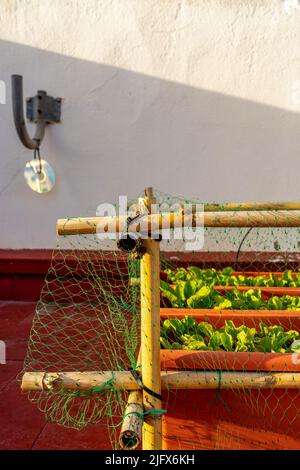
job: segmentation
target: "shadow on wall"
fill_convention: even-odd
[[[2,67],[0,78],[7,83],[7,105],[0,107],[1,168],[0,185],[2,213],[7,224],[12,214],[26,225],[22,234],[23,246],[41,246],[38,230],[42,216],[47,234],[43,234],[44,246],[52,246],[55,236],[54,226],[57,217],[93,214],[99,202],[116,200],[119,194],[134,196],[148,184],[170,193],[199,198],[205,201],[295,200],[299,198],[298,184],[300,141],[300,114],[160,79],[111,66],[87,61],[1,40],[0,51]],[[10,92],[10,76],[13,72],[24,75],[24,96],[33,96],[38,89],[45,89],[50,95],[63,97],[62,124],[48,128],[41,154],[54,166],[57,177],[57,186],[53,192],[40,197],[30,192],[23,181],[23,170],[25,163],[31,156],[31,152],[23,148],[17,138],[13,125]],[[21,244],[21,235],[15,234],[12,242],[11,227],[6,227],[1,238],[1,247]]]

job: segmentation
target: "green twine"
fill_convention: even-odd
[[[101,385],[99,386],[94,387],[87,391],[76,390],[69,395],[69,399],[66,401],[65,406],[68,404],[69,400],[73,398],[74,397],[86,396],[90,396],[91,394],[96,393],[100,394],[102,396],[105,394],[103,393],[112,389],[114,380],[114,376],[113,372],[111,372],[112,376],[106,381]]]
[[[144,421],[144,416],[149,415],[159,415],[167,413],[167,410],[161,409],[152,409],[144,412],[132,411],[125,413],[123,417],[122,422],[124,422],[125,418],[130,415],[133,414],[137,416],[142,419],[143,423]]]
[[[93,393],[99,393],[103,395],[103,392],[112,388],[114,380],[114,376],[113,372],[111,372],[112,376],[102,385],[97,387],[93,387],[90,392]]]
[[[119,302],[114,298],[111,299],[112,301],[118,309],[121,308],[122,308],[128,312],[131,313],[136,313],[136,309],[134,308],[129,307],[127,303],[124,300],[122,296],[120,296],[120,301],[122,302]]]
[[[62,408],[69,423],[73,423],[83,428],[86,424],[85,419],[86,421],[86,412],[87,408],[85,406],[85,410],[81,414],[81,419],[77,418],[73,418],[70,413],[72,409],[72,402],[73,398],[84,396],[91,398],[93,393],[96,393],[102,396],[113,387],[114,377],[113,371],[112,376],[106,381],[102,385],[94,387],[87,391],[83,391],[77,390],[68,394],[67,398]],[[102,414],[102,410],[98,414],[98,418],[100,418]],[[68,407],[71,402],[71,408]]]
[[[233,411],[231,409],[225,401],[221,393],[222,374],[222,370],[218,370],[218,387],[217,387],[215,396],[211,401],[211,408],[216,402],[218,398],[222,403],[224,408],[230,413]]]

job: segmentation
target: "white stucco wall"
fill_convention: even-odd
[[[300,7],[296,1],[256,0],[0,0],[0,79],[6,83],[6,104],[0,104],[0,207],[1,225],[0,248],[29,248],[52,247],[55,243],[55,222],[58,217],[93,215],[99,202],[116,200],[120,193],[133,197],[146,186],[151,185],[163,191],[209,201],[232,201],[299,200],[300,136]],[[36,195],[26,186],[23,176],[24,164],[33,155],[20,144],[13,126],[10,92],[10,76],[13,72],[24,75],[25,96],[33,96],[39,88],[63,98],[62,123],[48,128],[41,153],[55,168],[57,184],[50,194]]]

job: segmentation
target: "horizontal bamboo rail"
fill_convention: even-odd
[[[144,218],[130,224],[130,232],[143,232],[156,231],[162,229],[186,227],[226,227],[230,228],[243,227],[300,227],[300,210],[283,210],[281,211],[239,211],[201,212],[193,212],[189,214],[183,214],[183,212],[154,214],[146,215]],[[57,224],[57,231],[58,235],[68,235],[123,232],[126,228],[127,220],[127,216],[118,216],[114,217],[103,217],[81,218],[58,219]]]
[[[300,373],[281,373],[249,372],[222,372],[220,382],[220,374],[216,371],[161,371],[161,384],[163,390],[178,389],[254,389],[277,388],[283,389],[290,388],[300,388]],[[21,387],[23,392],[55,390],[91,392],[94,387],[101,387],[109,389],[129,391],[134,390],[139,390],[139,386],[130,372],[115,372],[107,371],[105,372],[61,372],[57,373],[37,372],[27,372],[23,375]]]
[[[204,203],[204,210],[207,211],[242,211],[240,210],[246,211],[283,210],[300,210],[300,202],[244,202],[242,203],[223,203],[225,204],[217,203]]]
[[[224,211],[247,211],[280,210],[300,210],[300,202],[251,202],[229,203],[216,203],[213,202],[209,203],[202,203],[205,212],[206,211],[211,211],[215,212]],[[128,205],[128,210],[132,210],[132,205]],[[182,208],[185,204],[181,204]],[[195,203],[190,204],[195,206]]]

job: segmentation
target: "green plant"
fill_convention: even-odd
[[[233,289],[221,295],[218,291],[214,290],[212,286],[205,285],[203,280],[197,280],[192,279],[187,281],[179,280],[172,286],[166,282],[161,280],[160,288],[163,297],[167,299],[173,308],[224,309],[251,310],[291,310],[295,311],[300,310],[300,296],[295,296],[284,295],[280,297],[274,295],[269,299],[263,299],[260,290],[250,289],[246,291],[240,291]]]
[[[261,322],[258,330],[255,328],[250,328],[245,325],[236,327],[233,321],[226,321],[224,326],[219,329],[214,329],[210,323],[206,322],[197,323],[193,318],[187,316],[183,319],[168,319],[164,321],[161,327],[161,346],[165,349],[180,349],[191,350],[214,351],[259,352],[278,352],[282,353],[295,352],[300,353],[300,333],[294,330],[285,331],[281,325],[269,326]]]
[[[168,269],[165,271],[167,275],[167,281],[170,283],[175,283],[179,281],[190,281],[188,280],[203,281],[204,285],[213,286],[217,285],[222,286],[238,286],[261,287],[300,287],[300,272],[293,273],[290,269],[285,271],[278,277],[273,272],[268,275],[249,276],[241,275],[233,275],[234,271],[231,267],[227,267],[222,270],[210,269],[201,269],[195,266],[191,266],[186,269],[182,268],[175,270]]]

